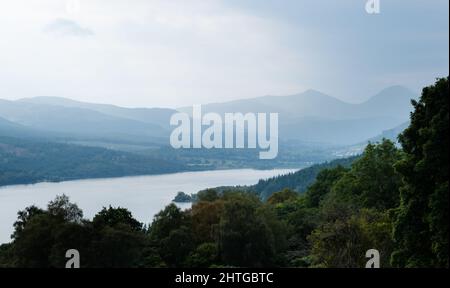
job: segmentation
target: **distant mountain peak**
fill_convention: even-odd
[[[303,94],[308,95],[312,94],[316,94],[330,96],[328,95],[327,95],[324,93],[318,90],[314,89],[308,89],[303,92],[299,94]]]
[[[39,104],[54,105],[58,105],[65,106],[70,104],[74,105],[82,102],[74,100],[73,99],[56,96],[34,96],[36,97],[32,97],[22,98],[16,101],[21,102],[25,102]]]
[[[388,92],[400,92],[398,91],[404,92],[408,92],[413,93],[410,89],[404,86],[400,85],[391,85],[393,86],[389,86],[381,90],[379,93]]]
[[[399,101],[405,101],[409,102],[412,98],[413,99],[417,98],[417,96],[414,92],[407,88],[403,86],[399,85],[394,85],[396,86],[391,86],[384,89],[379,92],[366,101],[366,103],[383,103],[387,104]]]

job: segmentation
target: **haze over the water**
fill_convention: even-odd
[[[433,82],[435,77],[448,75],[449,49],[448,0],[420,1],[381,0],[381,15],[368,15],[364,8],[366,0],[337,1],[333,0],[278,1],[236,0],[190,0],[158,0],[108,1],[90,0],[11,0],[0,3],[0,98],[13,99],[37,96],[60,96],[89,102],[110,103],[125,106],[152,106],[177,107],[200,103],[221,102],[270,94],[279,95],[293,94],[312,88],[350,102],[360,102],[388,86],[399,84],[417,91],[422,87]]]

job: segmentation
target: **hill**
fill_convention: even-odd
[[[169,134],[169,131],[156,124],[139,121],[110,115],[89,109],[84,108],[60,106],[22,101],[11,101],[1,100],[0,105],[0,117],[28,128],[48,132],[66,137],[88,140],[92,139],[110,141],[124,141],[132,143],[138,143],[142,142],[149,143],[158,143],[165,142]]]
[[[273,193],[288,189],[292,190],[298,193],[304,193],[310,185],[314,183],[319,172],[325,169],[333,168],[339,166],[346,167],[350,167],[353,162],[361,156],[353,156],[346,158],[338,159],[318,164],[287,174],[266,179],[261,179],[257,184],[249,186],[230,186],[214,187],[213,189],[218,192],[221,193],[233,191],[242,191],[255,194],[262,200],[267,200]],[[198,192],[193,198],[200,194],[205,193],[211,189],[207,189]]]
[[[270,197],[274,193],[287,188],[302,194],[315,180],[319,172],[325,169],[332,168],[339,166],[348,167],[359,157],[357,156],[347,158],[337,159],[332,161],[314,165],[310,167],[302,169],[296,172],[263,180],[260,180],[257,184],[250,186],[248,190],[258,195],[261,199],[265,200]]]
[[[87,147],[40,141],[34,141],[0,136],[0,186],[18,184],[28,184],[45,181],[54,182],[78,179],[113,177],[168,173],[188,170],[188,167],[178,163],[145,156],[99,148]]]
[[[254,113],[258,112],[267,113],[279,113],[279,131],[280,139],[287,140],[299,140],[305,142],[317,142],[341,145],[348,145],[364,141],[379,134],[383,131],[399,125],[407,121],[412,107],[410,100],[416,98],[415,94],[406,88],[399,86],[392,86],[381,91],[364,102],[356,104],[348,103],[314,90],[308,90],[303,93],[287,96],[267,96],[221,103],[202,105],[202,113],[215,112],[221,114],[229,112]],[[182,107],[180,111],[191,113],[191,107]]]
[[[78,108],[87,109],[107,115],[133,120],[150,124],[154,124],[167,129],[169,128],[169,121],[172,114],[177,112],[177,110],[161,108],[128,108],[107,104],[100,104],[83,102],[61,97],[40,96],[38,97],[20,99],[19,102],[58,106],[70,108]]]

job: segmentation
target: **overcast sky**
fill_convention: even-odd
[[[381,14],[371,16],[365,12],[365,0],[228,0],[0,0],[0,98],[9,99],[38,96],[61,96],[90,102],[111,103],[124,106],[147,106],[176,107],[197,103],[218,102],[267,95],[284,95],[297,93],[309,89],[316,89],[349,102],[360,102],[387,86],[399,84],[417,91],[423,86],[434,82],[434,78],[449,75],[449,0],[381,0]]]

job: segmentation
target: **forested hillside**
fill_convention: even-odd
[[[355,156],[349,158],[339,159],[324,163],[314,165],[296,172],[268,179],[261,180],[256,184],[249,187],[249,191],[254,192],[264,200],[270,197],[274,193],[287,188],[299,193],[304,193],[307,189],[315,180],[320,171],[340,166],[348,168],[359,156]]]
[[[88,178],[113,177],[176,172],[189,169],[182,164],[150,157],[100,148],[88,147],[47,142],[4,137],[0,136],[0,185],[25,184],[47,181],[52,182]]]
[[[368,144],[360,158],[348,160],[352,165],[336,165],[337,161],[316,167],[303,176],[296,173],[284,178],[280,177],[258,184],[274,183],[285,189],[272,194],[266,201],[247,191],[220,191],[210,189],[198,192],[196,203],[188,210],[180,210],[173,203],[157,214],[149,226],[136,220],[126,208],[103,208],[92,220],[83,219],[83,211],[65,196],[60,196],[49,203],[46,209],[30,206],[19,212],[11,243],[0,246],[0,267],[64,267],[66,250],[76,248],[82,256],[81,267],[320,267],[361,268],[365,266],[367,249],[377,249],[380,253],[380,267],[449,267],[448,254],[449,193],[448,189],[449,95],[448,78],[438,80],[435,85],[424,89],[421,99],[413,103],[415,110],[411,117],[411,124],[400,137],[401,149],[387,139],[377,144]],[[319,170],[316,179],[302,194],[285,187],[296,186]],[[14,155],[39,155],[36,151],[25,145],[20,149],[7,152]],[[53,149],[68,152],[61,146]]]

